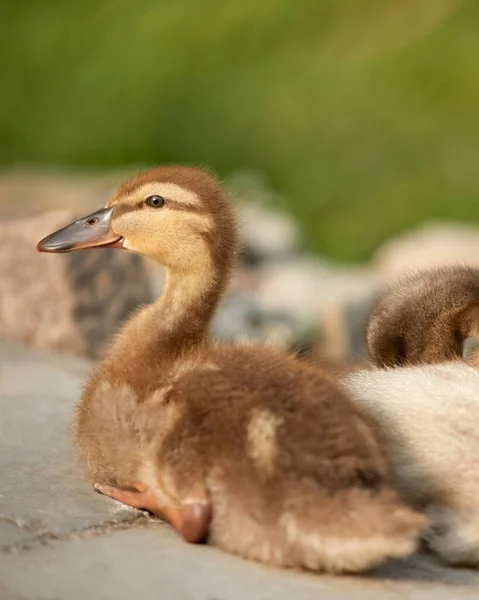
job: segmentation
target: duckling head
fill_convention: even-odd
[[[122,183],[103,209],[76,221],[40,241],[36,248],[41,252],[67,252],[83,248],[112,247],[126,249],[151,258],[171,269],[183,271],[189,271],[198,267],[206,254],[217,266],[230,266],[236,246],[236,231],[233,210],[216,178],[199,169],[179,166],[166,166],[148,170]]]

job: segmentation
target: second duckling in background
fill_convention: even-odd
[[[477,338],[479,330],[479,270],[471,267],[455,266],[418,273],[401,281],[385,294],[372,313],[367,332],[368,350],[376,369],[353,372],[343,377],[343,388],[373,417],[385,436],[401,490],[409,500],[428,514],[432,523],[424,536],[428,544],[444,561],[453,564],[479,566],[479,372],[479,355],[477,350],[472,352],[466,362],[462,357],[464,343],[469,338]]]

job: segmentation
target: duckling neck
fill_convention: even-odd
[[[122,378],[132,382],[139,377],[138,365],[142,366],[141,372],[150,369],[157,371],[159,366],[164,370],[181,357],[182,361],[189,354],[196,352],[198,348],[206,344],[210,324],[229,277],[228,270],[220,270],[213,267],[207,268],[203,266],[197,270],[186,271],[174,270],[167,270],[166,285],[162,295],[156,302],[142,309],[121,330],[106,360],[106,364],[115,369],[117,364],[122,364]]]
[[[227,276],[212,270],[187,272],[167,270],[166,285],[163,293],[159,300],[151,306],[151,322],[154,326],[162,343],[168,343],[173,339],[180,339],[184,341],[184,346],[189,346],[196,341],[200,342],[207,336],[210,325],[226,284]]]

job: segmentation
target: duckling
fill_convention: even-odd
[[[228,281],[238,247],[234,211],[218,181],[207,172],[187,167],[167,166],[151,169],[121,184],[104,209],[75,222],[39,242],[38,251],[61,252],[101,246],[123,248],[154,259],[166,268],[166,287],[157,302],[142,308],[125,323],[84,389],[75,417],[76,442],[96,490],[130,506],[147,510],[167,520],[188,542],[207,540],[226,551],[272,565],[335,572],[368,570],[390,557],[405,556],[413,551],[427,519],[403,502],[396,490],[386,449],[377,427],[339,388],[334,379],[290,355],[268,347],[213,343],[208,336],[209,326]]]
[[[411,364],[425,364],[440,363],[461,358],[464,341],[469,338],[479,338],[479,269],[467,266],[449,266],[420,272],[406,278],[394,286],[377,304],[371,315],[367,329],[367,341],[368,351],[373,363],[380,367],[390,367]],[[475,366],[479,366],[479,356],[475,350],[468,359]]]
[[[451,564],[479,566],[479,386],[478,353],[474,350],[467,362],[461,358],[463,340],[477,336],[479,321],[479,270],[471,267],[456,266],[422,272],[398,283],[381,299],[372,314],[367,331],[368,350],[376,369],[351,373],[343,379],[344,389],[373,417],[385,435],[400,489],[409,501],[426,512],[431,523],[424,536],[426,542],[443,560]]]

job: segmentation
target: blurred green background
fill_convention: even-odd
[[[479,2],[454,0],[208,0],[81,0],[4,0],[0,6],[0,164],[6,168],[14,164],[66,165],[93,168],[177,161],[211,166],[223,176],[242,169],[260,170],[300,221],[309,248],[339,259],[365,260],[382,240],[428,218],[479,219],[477,160],[479,150]]]

